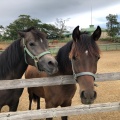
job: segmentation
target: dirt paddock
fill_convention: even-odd
[[[120,81],[110,81],[112,82],[106,81],[108,82],[97,82],[98,86],[97,88],[96,86],[97,96],[97,100],[96,98],[95,103],[115,102],[116,102],[120,101]],[[120,51],[110,51],[106,52],[102,52],[101,54],[101,57],[98,63],[98,69],[97,73],[117,72],[120,72]],[[83,115],[69,116],[69,120],[120,120],[120,112],[118,111],[116,112],[106,112],[102,113],[88,114]],[[23,93],[21,98],[20,99],[19,107],[18,108],[19,111],[23,111],[28,110],[28,95],[26,89],[26,87]],[[72,105],[77,105],[81,104],[81,102],[79,96],[79,86],[77,90],[77,91],[73,99]],[[41,108],[44,108],[44,99],[41,99]],[[5,106],[2,110],[2,112],[8,111],[8,108]],[[32,107],[34,109],[36,109],[36,104],[34,103]],[[60,116],[59,118],[54,118],[54,120],[60,120]]]

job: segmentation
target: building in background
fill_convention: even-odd
[[[92,34],[96,29],[97,28],[93,26],[95,25],[90,25],[89,28],[81,28],[81,31],[84,32],[85,31],[89,33],[90,34]],[[101,28],[102,30],[101,38],[105,38],[109,37],[107,34],[107,33],[106,29]]]

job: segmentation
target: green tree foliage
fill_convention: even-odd
[[[2,38],[5,40],[14,40],[18,38],[18,32],[19,30],[23,30],[28,28],[32,26],[33,26],[39,29],[47,34],[48,38],[61,38],[63,34],[63,33],[66,29],[66,28],[65,24],[67,20],[57,19],[56,25],[49,24],[43,23],[38,19],[32,19],[31,16],[27,15],[20,15],[13,23],[9,23],[11,24],[5,28],[7,29],[4,31],[6,31],[3,36]],[[2,27],[1,25],[0,27]]]
[[[117,15],[109,14],[110,15],[106,16],[106,18],[108,22],[106,24],[107,28],[107,32],[110,37],[114,38],[118,33],[120,29],[120,26],[119,28],[120,24],[117,20],[118,16]]]
[[[3,29],[4,28],[1,24],[0,27],[0,29]]]
[[[42,22],[38,19],[33,19],[28,15],[21,15],[17,18],[19,19],[17,19],[12,23],[10,23],[9,27],[8,25],[6,31],[4,35],[4,38],[12,39],[14,39],[12,40],[17,39],[18,35],[17,37],[17,33],[19,30],[23,30],[28,28],[32,26],[39,28],[41,23]]]
[[[50,24],[49,24],[44,23],[40,25],[40,30],[46,33],[48,38],[51,39],[59,37],[58,36],[59,29],[54,25]]]
[[[0,30],[3,30],[4,28],[1,24],[0,26]],[[2,33],[0,33],[0,40],[2,40]]]

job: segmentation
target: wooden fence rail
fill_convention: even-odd
[[[24,111],[10,112],[4,113],[0,113],[0,120],[26,120],[35,119],[46,118],[53,117],[74,115],[83,114],[93,113],[100,112],[116,111],[120,110],[120,102],[116,102],[112,103],[104,103],[100,104],[84,105],[75,106],[60,108],[43,109],[37,110]],[[29,79],[5,80],[0,80],[0,90],[9,89],[19,88],[30,87],[47,86],[56,85],[71,84],[75,84],[76,82],[73,78],[73,76],[72,75],[68,75],[66,76],[60,76],[45,78],[39,78]],[[101,81],[116,80],[120,80],[120,72],[116,72],[114,73],[110,73],[96,74],[96,81]]]
[[[0,113],[0,120],[30,120],[45,118],[53,117],[66,116],[74,115],[83,114],[88,114],[92,113],[101,112],[120,111],[120,104],[119,102],[115,102],[113,103],[103,103],[99,104],[85,105],[74,106],[59,108],[43,109],[38,110],[22,111],[12,112],[4,113]]]
[[[73,77],[73,75],[67,75],[63,76],[49,77],[44,78],[40,78],[26,79],[9,80],[0,80],[0,90],[9,89],[19,88],[30,87],[46,86],[60,85],[67,84],[75,84],[76,82]],[[120,80],[120,72],[116,72],[114,73],[108,73],[96,74],[96,80],[95,80],[96,82],[99,81]]]

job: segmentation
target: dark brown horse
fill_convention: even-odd
[[[26,70],[28,65],[36,66],[38,70],[43,70],[50,74],[57,72],[57,62],[54,57],[52,57],[48,50],[47,52],[48,46],[48,42],[47,42],[45,34],[44,34],[38,30],[32,27],[24,31],[18,33],[21,37],[21,38],[13,42],[0,56],[0,80],[5,80],[20,79]],[[23,91],[23,88],[19,89],[14,89],[4,90],[0,90],[0,110],[1,112],[1,108],[5,105],[8,105],[10,109],[8,110],[12,111],[16,111],[18,106],[19,100],[20,97]]]
[[[80,94],[81,102],[84,104],[92,104],[96,98],[97,96],[97,94],[94,88],[95,74],[97,70],[97,63],[100,57],[100,54],[99,49],[96,43],[96,42],[99,38],[101,34],[101,28],[98,26],[97,28],[91,36],[87,35],[89,34],[81,33],[79,30],[79,26],[75,28],[72,35],[73,39],[73,40],[69,42],[61,48],[60,48],[56,57],[56,59],[58,62],[58,66],[59,70],[57,74],[54,75],[71,75],[73,74],[76,80],[80,87]],[[28,88],[29,98],[29,109],[31,109],[32,98],[33,100],[37,100],[37,109],[41,108],[40,107],[40,97],[45,98],[46,106],[46,108],[50,108],[60,106],[62,107],[71,106],[72,99],[75,93],[76,89],[76,85],[74,84],[70,85],[62,85],[43,87],[32,88]],[[37,69],[31,66],[29,66],[24,77],[27,78],[44,77],[48,75],[46,73],[38,72]],[[63,116],[65,117],[62,117],[62,120],[67,120],[67,116]],[[52,120],[52,118],[45,118],[48,120]]]

